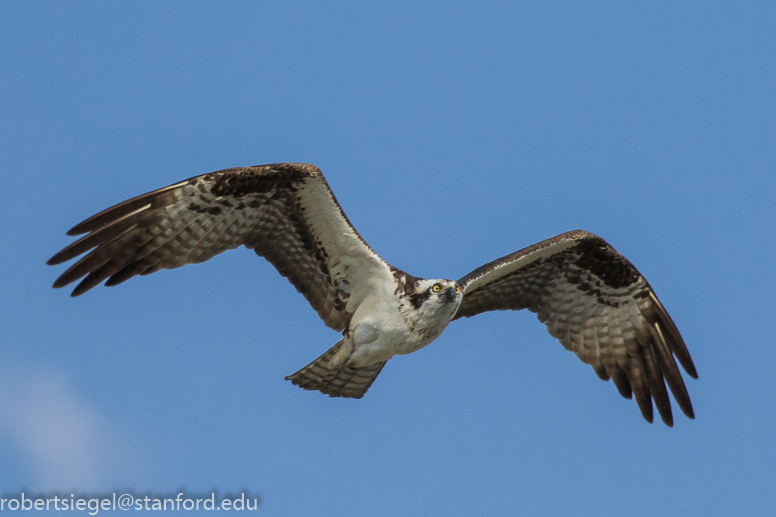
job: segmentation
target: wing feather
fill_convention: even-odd
[[[694,417],[692,405],[676,362],[676,358],[691,377],[697,378],[695,367],[678,330],[647,282],[631,263],[599,237],[584,231],[572,231],[557,236],[496,260],[473,271],[458,281],[464,289],[464,297],[455,318],[468,317],[487,311],[527,309],[534,312],[566,349],[574,352],[580,360],[590,365],[602,380],[612,380],[621,395],[626,398],[635,397],[644,418],[652,422],[653,400],[664,423],[672,426],[673,420],[666,382],[681,410],[690,418]]]
[[[303,294],[327,325],[336,330],[344,329],[364,295],[355,286],[367,285],[367,278],[380,277],[392,279],[390,268],[363,240],[347,219],[320,171],[312,165],[285,163],[222,170],[194,177],[122,202],[87,219],[70,230],[67,235],[85,235],[53,256],[47,264],[56,265],[87,253],[56,280],[53,287],[62,287],[83,278],[72,293],[75,297],[104,281],[107,286],[116,285],[134,276],[205,261],[227,250],[245,246],[265,258]]]

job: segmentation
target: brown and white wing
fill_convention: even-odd
[[[584,231],[573,231],[556,236],[496,260],[473,271],[458,281],[466,292],[455,318],[468,317],[490,310],[525,309],[537,313],[539,320],[547,325],[549,333],[584,362],[591,365],[601,379],[612,380],[623,397],[630,398],[634,394],[644,419],[653,422],[653,398],[664,423],[670,427],[674,421],[664,379],[668,384],[680,408],[690,418],[694,417],[693,409],[675,357],[691,377],[698,377],[689,353],[675,325],[647,282],[631,263],[599,237]]]
[[[377,276],[392,281],[392,275],[388,265],[366,244],[346,218],[319,169],[312,165],[285,163],[222,170],[194,177],[123,202],[93,216],[71,229],[67,235],[87,234],[49,259],[48,265],[58,264],[87,253],[56,280],[53,287],[62,287],[85,276],[71,294],[76,297],[105,280],[107,286],[116,285],[134,276],[205,261],[220,253],[243,245],[265,258],[303,294],[328,327],[339,331],[346,327],[352,314],[365,293],[359,291],[359,286],[366,286],[369,278]]]

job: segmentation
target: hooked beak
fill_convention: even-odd
[[[453,287],[449,287],[443,291],[440,295],[446,298],[447,302],[452,302],[455,298],[455,291]]]

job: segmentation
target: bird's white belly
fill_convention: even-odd
[[[397,311],[395,318],[382,318],[378,321],[368,317],[357,325],[353,334],[353,352],[348,363],[354,367],[363,367],[387,360],[398,354],[407,354],[416,351],[432,342],[444,329],[447,323],[445,322],[434,329],[425,329],[421,332],[411,330]]]
[[[354,350],[349,362],[349,364],[355,367],[363,367],[387,360],[397,354],[407,354],[416,350],[426,345],[428,343],[419,343],[411,333],[405,329],[383,329],[378,338],[367,343],[354,343]]]

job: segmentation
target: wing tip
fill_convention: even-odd
[[[82,286],[83,282],[80,284],[71,292],[70,297],[74,298],[79,296],[83,294],[92,288],[94,286]]]
[[[67,237],[68,236],[75,236],[83,234],[88,232],[88,230],[87,229],[83,229],[82,227],[84,223],[79,223],[79,224],[75,226],[66,232]]]
[[[52,288],[56,289],[60,289],[66,286],[72,282],[72,281],[63,282],[58,279],[52,284]],[[79,296],[89,289],[84,289],[80,290],[77,288],[70,293],[69,297],[75,297]]]

